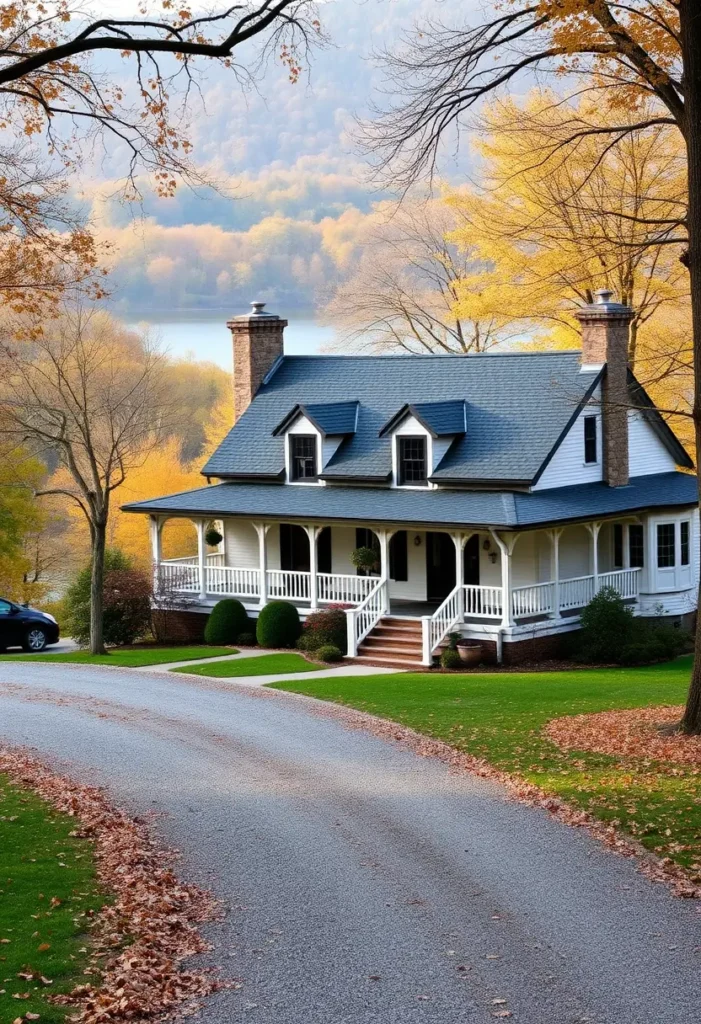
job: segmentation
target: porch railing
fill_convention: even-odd
[[[512,613],[514,618],[535,616],[552,613],[554,608],[555,586],[554,581],[520,587],[512,590]]]
[[[465,585],[465,616],[492,619],[500,619],[503,614],[503,592],[501,587],[489,586]]]
[[[423,660],[424,664],[431,664],[433,652],[445,637],[464,617],[464,586],[456,586],[431,617],[425,617],[422,621],[422,638]]]
[[[319,601],[325,603],[351,604],[356,605],[362,603],[367,597],[377,582],[377,577],[323,573],[319,573],[317,579],[317,592]]]
[[[291,600],[310,601],[310,574],[306,572],[283,570],[266,570],[268,597]]]
[[[258,569],[252,568],[242,568],[217,565],[207,565],[205,573],[206,577],[206,592],[212,594],[235,594],[241,597],[258,597],[260,593],[260,573]]]
[[[359,646],[368,634],[380,620],[389,611],[388,583],[386,579],[371,578],[374,585],[362,603],[356,608],[346,610],[348,653],[349,657],[356,657]]]

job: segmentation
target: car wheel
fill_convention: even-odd
[[[25,651],[34,652],[34,653],[42,651],[47,645],[47,636],[43,629],[36,627],[28,629],[23,647]]]

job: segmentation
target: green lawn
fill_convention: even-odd
[[[57,813],[44,801],[12,784],[6,776],[0,775],[0,1021],[8,1023],[29,1013],[39,1015],[40,1024],[55,1024],[66,1021],[68,1010],[50,1005],[45,996],[69,991],[77,984],[90,981],[83,973],[86,966],[86,913],[98,910],[106,902],[96,882],[90,842],[69,836],[76,826],[76,819]]]
[[[61,662],[81,664],[109,665],[119,667],[135,668],[203,658],[224,656],[239,653],[236,648],[226,647],[189,646],[191,647],[166,647],[115,649],[104,655],[93,655],[85,651],[70,653],[51,653],[12,655],[0,655],[0,660],[30,660],[46,662]]]
[[[224,678],[289,673],[303,673],[314,672],[331,666],[310,662],[297,653],[275,653],[272,654],[221,662],[175,668],[170,671],[192,673],[204,676]]]
[[[607,821],[616,821],[656,853],[671,857],[701,875],[701,772],[690,767],[561,750],[542,736],[542,727],[551,719],[571,714],[685,702],[692,657],[685,657],[668,664],[631,669],[581,670],[541,673],[437,674],[409,674],[297,680],[276,684],[278,688],[344,704],[390,719],[449,743],[459,749],[485,759],[498,768],[525,779]]]

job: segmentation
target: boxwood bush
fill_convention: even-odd
[[[236,599],[223,599],[216,604],[209,616],[205,628],[205,640],[208,645],[219,646],[235,643],[241,633],[251,632],[251,625],[246,610],[241,602]]]
[[[319,662],[330,663],[340,662],[343,657],[342,651],[336,646],[332,644],[326,644],[317,649],[314,653],[314,656]]]
[[[280,600],[269,602],[262,610],[257,618],[256,637],[260,646],[270,648],[285,648],[294,647],[300,636],[302,628],[297,608],[291,603]]]
[[[458,669],[462,667],[462,660],[457,649],[453,647],[446,647],[443,651],[440,657],[440,663],[443,668],[450,669]]]

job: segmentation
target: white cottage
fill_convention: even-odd
[[[470,356],[284,356],[284,321],[254,302],[252,313],[229,321],[233,337],[236,423],[202,471],[208,486],[125,506],[127,511],[150,515],[157,600],[170,605],[169,622],[192,639],[201,638],[208,610],[223,596],[240,597],[253,617],[271,599],[293,600],[302,613],[334,603],[346,606],[350,658],[409,667],[430,664],[448,632],[456,630],[481,641],[494,658],[509,663],[557,653],[564,635],[578,628],[580,611],[601,587],[614,587],[638,614],[689,625],[696,608],[699,541],[697,483],[691,459],[626,364],[631,311],[603,291],[577,314],[582,326],[582,351],[493,353]],[[163,526],[173,516],[195,521],[198,550],[186,558],[164,560],[160,551]],[[358,547],[375,548],[378,562],[370,575],[356,572],[350,555]],[[213,522],[224,539],[209,549],[205,534]]]

